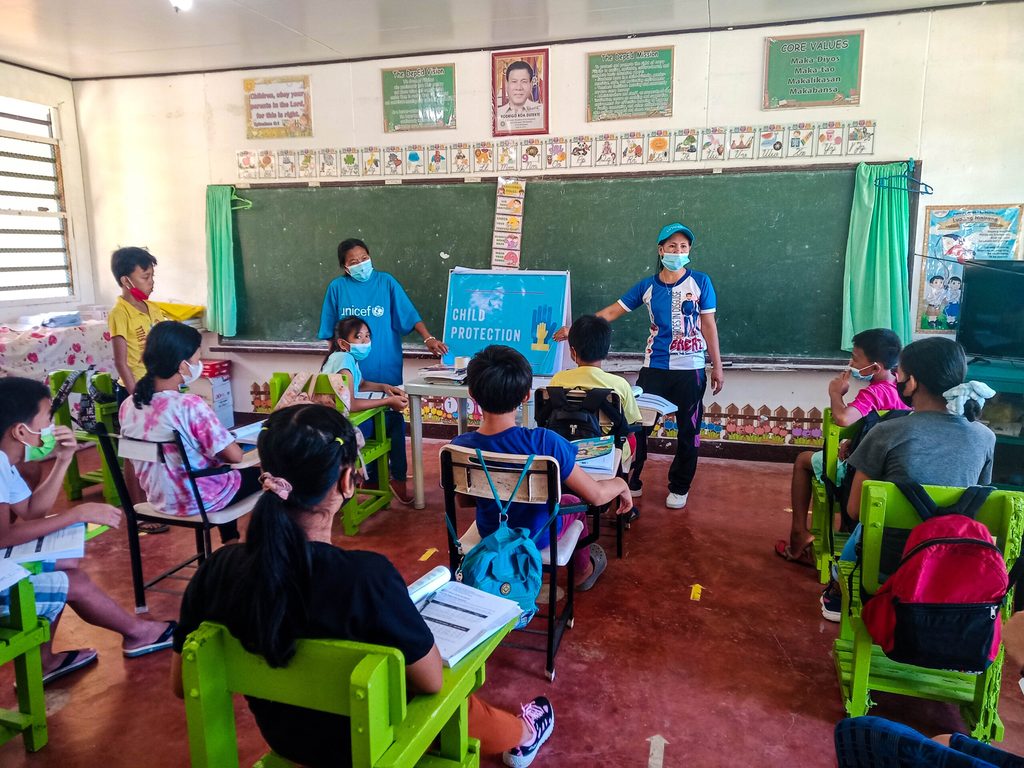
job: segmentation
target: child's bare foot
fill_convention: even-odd
[[[165,622],[144,621],[145,627],[136,635],[126,636],[122,645],[123,655],[130,658],[144,655],[171,647],[173,643],[173,634],[177,625],[175,621]]]

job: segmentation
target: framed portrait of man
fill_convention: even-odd
[[[492,54],[492,103],[494,136],[533,135],[548,133],[548,94],[550,89],[548,63],[548,48],[497,52]]]

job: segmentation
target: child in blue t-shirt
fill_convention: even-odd
[[[562,487],[591,505],[603,505],[618,499],[618,514],[628,513],[632,506],[632,498],[627,484],[620,478],[596,480],[575,464],[576,448],[561,436],[544,428],[529,429],[515,426],[516,409],[529,398],[532,384],[532,371],[529,363],[520,353],[507,346],[492,345],[477,353],[466,368],[469,393],[483,412],[480,429],[457,436],[452,444],[474,449],[504,454],[551,456],[558,461]],[[606,555],[600,545],[579,548],[576,558],[577,589],[586,590],[592,587],[607,565]],[[544,505],[513,503],[508,510],[508,526],[527,528],[533,535],[539,532],[551,513]],[[496,502],[490,499],[476,499],[476,520],[480,535],[484,538],[498,528],[498,510]],[[576,519],[582,520],[586,533],[586,515],[562,515],[558,520],[560,532]],[[546,530],[538,537],[537,546],[542,549],[550,544]]]
[[[323,373],[344,373],[348,375],[351,398],[351,412],[357,412],[383,406],[391,408],[385,415],[386,430],[391,442],[391,451],[389,457],[392,490],[401,503],[408,505],[413,501],[407,487],[407,462],[405,450],[405,423],[401,413],[408,405],[408,397],[401,388],[388,384],[363,380],[359,362],[367,357],[371,348],[371,334],[368,324],[360,318],[349,316],[338,321],[335,326],[330,348],[322,368]],[[372,421],[366,421],[359,427],[367,438],[371,437],[373,426]],[[381,392],[386,396],[381,399],[361,398],[359,393]],[[371,483],[375,480],[375,464],[369,467]],[[341,342],[346,342],[349,351],[343,351]]]

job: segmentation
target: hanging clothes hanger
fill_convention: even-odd
[[[934,195],[934,188],[920,180],[913,177],[915,165],[913,158],[909,158],[907,162],[907,170],[903,173],[876,179],[875,184],[877,188],[899,191],[906,191],[923,195]]]
[[[237,191],[233,186],[231,189],[232,194],[230,200],[231,205],[230,210],[234,211],[251,209],[253,205],[252,201],[242,198],[237,195]]]

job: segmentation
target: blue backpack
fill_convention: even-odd
[[[508,517],[507,511],[527,474],[534,458],[532,454],[528,458],[509,499],[502,502],[485,463],[481,451],[477,448],[477,458],[487,478],[494,498],[499,508],[499,528],[483,539],[466,554],[455,577],[464,583],[488,593],[514,600],[524,612],[516,628],[525,627],[537,612],[536,601],[542,585],[542,558],[535,541],[559,514],[559,506],[556,502],[552,515],[534,536],[525,528],[510,528],[507,523]],[[446,515],[450,532],[457,546],[459,539]]]

